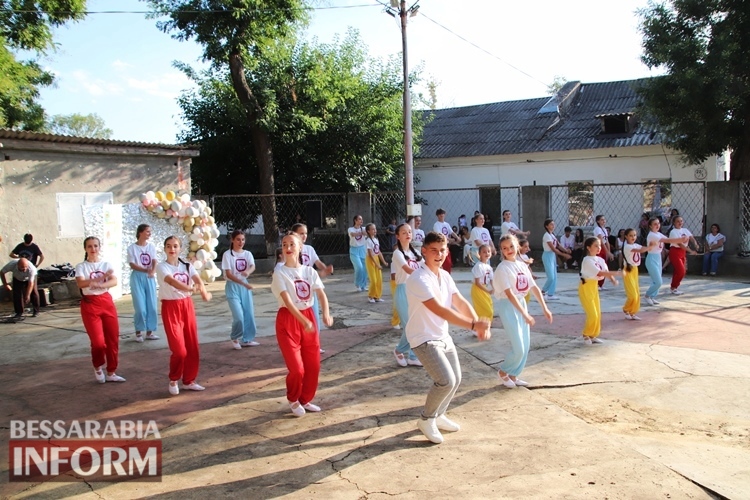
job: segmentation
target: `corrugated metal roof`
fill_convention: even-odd
[[[642,80],[581,84],[576,94],[561,116],[556,113],[539,113],[540,109],[549,102],[550,97],[493,103],[473,106],[426,111],[427,123],[424,128],[417,158],[425,159],[482,156],[650,145],[661,143],[655,129],[642,123],[629,135],[601,135],[601,116],[612,116],[633,113],[639,100],[634,89]]]
[[[32,132],[26,131],[18,131],[0,128],[0,139],[13,139],[37,141],[52,143],[121,147],[130,147],[153,148],[175,150],[184,150],[199,151],[200,147],[191,145],[181,145],[153,143],[92,138]]]

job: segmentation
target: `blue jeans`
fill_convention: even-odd
[[[139,332],[148,331],[154,332],[157,326],[157,310],[156,279],[149,277],[147,273],[133,270],[130,276],[131,297],[134,309],[134,321],[135,331]]]
[[[366,247],[364,246],[359,247],[351,246],[349,251],[350,259],[353,265],[354,271],[354,280],[356,288],[366,289],[368,285],[368,278],[365,265],[366,255]]]
[[[225,289],[226,297],[233,319],[230,337],[233,341],[242,338],[242,342],[249,342],[253,341],[256,335],[256,324],[254,316],[254,308],[252,291],[237,283],[227,280]]]
[[[408,302],[407,300],[405,284],[401,284],[396,286],[396,292],[394,300],[399,316],[401,331],[401,338],[395,350],[400,353],[407,355],[411,359],[416,359],[416,356],[412,350],[406,336],[406,325],[408,318]]]
[[[649,275],[652,281],[651,285],[646,292],[645,295],[652,298],[656,297],[663,282],[662,277],[662,261],[660,253],[653,254],[649,252],[646,257],[646,267]]]
[[[718,263],[719,259],[723,256],[723,250],[718,252],[706,252],[703,257],[702,274],[706,274],[709,272],[712,274],[716,274],[718,269]]]
[[[546,276],[546,281],[541,291],[550,295],[554,295],[556,290],[557,271],[556,266],[556,254],[551,251],[544,251],[542,257],[544,267]]]

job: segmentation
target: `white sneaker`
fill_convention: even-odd
[[[152,332],[149,332],[145,337],[146,340],[157,340],[160,338]]]
[[[179,393],[179,388],[177,384],[174,385],[170,383],[169,386],[169,393],[172,395],[178,395]]]
[[[398,330],[402,329],[401,328],[401,326],[400,325],[397,325],[393,326],[393,329]]]
[[[102,384],[106,382],[106,376],[104,372],[104,366],[106,365],[103,365],[98,368],[94,368],[95,374],[95,378],[98,383]]]
[[[370,303],[374,303],[376,302],[375,299],[370,297],[369,299],[368,297],[368,302]]]
[[[594,338],[591,338],[591,343],[596,344],[602,344],[603,342],[600,338],[596,337],[592,337]]]
[[[374,302],[380,303],[385,302],[384,299],[380,298],[378,298],[374,300],[376,301]]]
[[[395,358],[396,358],[398,366],[404,367],[408,366],[407,360],[405,355],[395,350],[393,352]]]
[[[650,297],[646,296],[648,297],[645,297],[645,301],[648,305],[653,306],[657,305],[656,304],[654,300]]]
[[[641,318],[635,315],[631,315],[630,318],[632,320],[641,321]]]
[[[460,425],[452,420],[450,420],[444,413],[436,418],[436,425],[439,430],[450,432],[458,432],[460,429]]]
[[[297,417],[301,417],[305,415],[306,412],[304,407],[297,401],[293,402],[290,402],[289,404],[293,414]]]
[[[671,289],[671,293],[674,295],[681,295],[684,293],[678,289]]]
[[[592,339],[589,337],[584,337],[584,344],[587,345],[592,345]]]
[[[183,385],[183,389],[188,390],[197,391],[201,391],[205,390],[205,387],[195,382],[193,382],[187,385]]]
[[[313,412],[320,412],[321,408],[320,407],[316,405],[311,403],[306,403],[308,404],[303,405],[303,407],[306,411]]]
[[[422,367],[424,365],[416,358],[408,358],[407,361],[407,365],[414,366]]]
[[[126,379],[118,375],[114,374],[110,375],[106,375],[105,379],[106,379],[107,382],[124,382],[127,380]]]
[[[437,427],[435,418],[430,418],[428,419],[422,419],[418,420],[417,425],[418,429],[423,433],[428,440],[436,444],[440,444],[444,441],[443,437]]]
[[[241,347],[239,340],[231,340],[233,349],[237,350],[241,350],[242,349],[242,345]]]
[[[134,340],[139,343],[140,343],[144,342],[144,338],[141,334],[137,333]]]
[[[625,314],[625,318],[628,320],[632,320],[633,319],[631,315],[628,313],[623,313]]]
[[[500,375],[500,372],[498,372],[498,378],[501,384],[507,388],[511,389],[516,387],[516,385],[514,381],[506,374],[504,377]]]
[[[652,301],[655,305],[659,305],[660,304],[660,300],[659,302],[655,297],[651,299]]]
[[[527,387],[529,386],[528,382],[518,378],[517,377],[514,381],[515,385],[518,387]]]
[[[560,300],[558,296],[552,295],[546,295],[545,300],[548,301],[556,301]]]
[[[247,342],[243,342],[242,341],[241,346],[248,347],[253,347],[258,346],[261,344],[258,342],[254,341],[251,341]]]

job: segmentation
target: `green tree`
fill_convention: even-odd
[[[18,49],[43,54],[55,48],[51,29],[67,22],[80,20],[84,17],[86,4],[85,0],[0,0],[0,127],[28,130],[42,130],[45,125],[43,108],[37,102],[40,87],[51,85],[54,79],[52,74],[43,70],[35,60],[19,61],[16,56]]]
[[[644,116],[655,121],[664,132],[667,144],[681,153],[687,163],[700,163],[731,148],[730,179],[750,179],[750,66],[747,62],[747,56],[750,51],[750,4],[744,1],[728,0],[672,0],[665,3],[649,3],[648,7],[639,11],[643,36],[643,62],[650,68],[658,68],[667,71],[665,76],[650,79],[637,89],[642,98]]]
[[[350,31],[343,41],[325,45],[279,41],[272,50],[266,50],[254,73],[246,78],[253,92],[258,96],[274,153],[275,178],[280,193],[376,191],[401,189],[403,185],[403,142],[401,96],[402,89],[400,60],[396,59],[384,62],[370,58],[356,31]],[[236,98],[227,72],[209,71],[197,76],[190,68],[180,67],[199,84],[197,89],[185,92],[179,99],[186,127],[179,140],[201,143],[201,156],[193,160],[191,170],[193,183],[203,192],[225,194],[258,193],[257,170],[244,111]],[[223,221],[238,227],[246,227],[255,221],[249,200],[244,220]],[[420,113],[415,113],[414,128],[417,139],[421,130]]]
[[[564,76],[555,75],[553,79],[552,83],[547,86],[547,94],[551,96],[557,95],[559,91],[563,88],[568,81]]]
[[[273,157],[268,124],[263,119],[265,113],[258,95],[254,93],[247,79],[248,74],[255,75],[259,57],[263,55],[264,49],[275,41],[292,35],[297,25],[307,19],[303,0],[148,0],[155,11],[155,16],[166,15],[170,19],[156,24],[165,32],[175,32],[174,37],[179,40],[193,39],[203,46],[205,60],[210,61],[215,69],[220,70],[228,68],[233,88],[246,116],[246,125],[250,131],[251,142],[259,172],[259,186],[262,194],[274,194],[275,188]],[[274,197],[266,197],[262,207],[267,249],[271,252],[277,238]]]
[[[113,136],[113,131],[107,127],[102,117],[96,114],[90,114],[84,115],[76,113],[67,115],[54,115],[49,121],[47,125],[47,130],[51,133],[56,134],[105,139],[109,139]]]

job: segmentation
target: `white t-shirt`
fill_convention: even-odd
[[[444,235],[447,239],[453,232],[451,225],[447,222],[442,222],[438,221],[434,222],[433,231]]]
[[[486,290],[491,291],[493,286],[493,272],[492,268],[489,264],[479,261],[472,267],[472,272],[473,278],[479,279],[479,282]]]
[[[415,270],[420,269],[422,261],[417,261],[414,253],[407,249],[403,252],[397,249],[393,251],[392,258],[392,269],[395,269],[396,277],[396,285],[404,284],[410,275],[403,269],[403,266],[407,266]]]
[[[254,257],[250,251],[244,250],[238,253],[230,249],[225,251],[222,258],[222,269],[231,271],[234,276],[240,281],[247,283],[247,277],[243,276],[241,273],[249,269],[250,267],[255,265]]]
[[[348,229],[349,239],[349,243],[350,247],[361,247],[365,246],[366,232],[364,226],[360,226],[359,228],[351,227]]]
[[[650,231],[647,237],[647,246],[651,244],[652,241],[658,241],[659,243],[657,246],[648,251],[649,254],[661,254],[664,245],[661,240],[668,238],[661,233],[657,232]]]
[[[586,280],[596,279],[598,281],[605,279],[602,277],[598,277],[598,272],[608,270],[607,264],[601,257],[595,256],[586,256],[581,263],[580,276]]]
[[[277,299],[279,307],[287,307],[281,297],[281,293],[285,291],[289,294],[291,301],[298,310],[304,310],[312,307],[314,300],[315,290],[324,289],[324,286],[316,270],[308,266],[288,267],[284,265],[276,269],[273,274],[271,287],[271,291]]]
[[[543,252],[553,252],[548,243],[552,243],[552,247],[557,247],[558,241],[554,234],[549,232],[545,232],[542,240]]]
[[[449,273],[442,269],[438,269],[439,277],[427,268],[421,267],[410,276],[406,283],[406,293],[408,300],[408,306],[409,316],[405,331],[408,340],[411,346],[415,347],[432,340],[446,340],[450,339],[448,322],[428,310],[424,302],[434,298],[438,304],[448,308],[452,307],[452,298],[455,293],[459,293],[454,281]]]
[[[691,232],[686,228],[684,227],[680,229],[673,228],[669,234],[669,239],[676,238],[680,238],[684,236],[692,237],[693,236]],[[689,247],[685,244],[673,244],[683,248]]]
[[[507,221],[509,222],[503,222],[501,225],[501,236],[503,236],[507,234],[514,234],[516,233],[511,233],[511,229],[515,231],[520,232],[520,228],[513,222],[511,221]]]
[[[710,245],[716,244],[720,240],[727,241],[724,235],[720,233],[714,234],[710,233],[705,236],[706,242]],[[723,243],[722,246],[709,251],[711,252],[723,252],[724,250]]]
[[[308,245],[303,245],[302,252],[301,250],[302,264],[306,266],[314,267],[315,263],[320,260],[315,250],[312,246]]]
[[[572,233],[568,236],[564,236],[566,235],[561,236],[559,241],[561,245],[563,248],[572,250],[574,247],[575,241],[575,237],[573,233]]]
[[[75,266],[75,276],[90,280],[97,279],[105,276],[108,272],[112,272],[113,269],[109,262],[104,261],[94,262],[84,261]],[[101,295],[109,291],[106,289],[92,289],[89,287],[80,289],[83,295]]]
[[[494,295],[498,300],[507,299],[505,291],[510,289],[512,294],[520,300],[530,291],[532,287],[536,286],[530,270],[527,264],[516,259],[515,261],[503,260],[497,267],[494,274]]]
[[[637,251],[643,248],[642,246],[636,243],[631,244],[625,243],[623,250],[623,255],[626,262],[632,266],[637,267],[640,265],[641,259],[641,254]]]
[[[608,238],[609,235],[605,228],[601,228],[603,227],[597,225],[597,226],[594,227],[593,232],[593,236],[598,237],[602,242],[602,246],[609,241]]]
[[[190,297],[192,293],[178,289],[165,282],[165,277],[170,276],[177,281],[188,286],[192,286],[193,280],[193,276],[198,276],[198,272],[194,266],[178,262],[178,266],[173,266],[166,261],[157,264],[156,270],[157,280],[159,287],[158,295],[160,300],[178,300]]]
[[[478,248],[475,242],[477,240],[481,241],[483,245],[484,243],[489,245],[492,243],[489,231],[485,228],[476,226],[471,230],[470,237],[471,244],[473,248]]]
[[[144,246],[141,246],[136,243],[129,245],[127,252],[128,258],[128,262],[145,268],[150,269],[153,263],[156,262],[156,248],[152,243],[148,243]]]
[[[379,260],[377,257],[380,253],[380,247],[379,242],[378,240],[373,238],[367,237],[366,240],[366,244],[367,250],[370,250],[375,256],[376,261]]]

